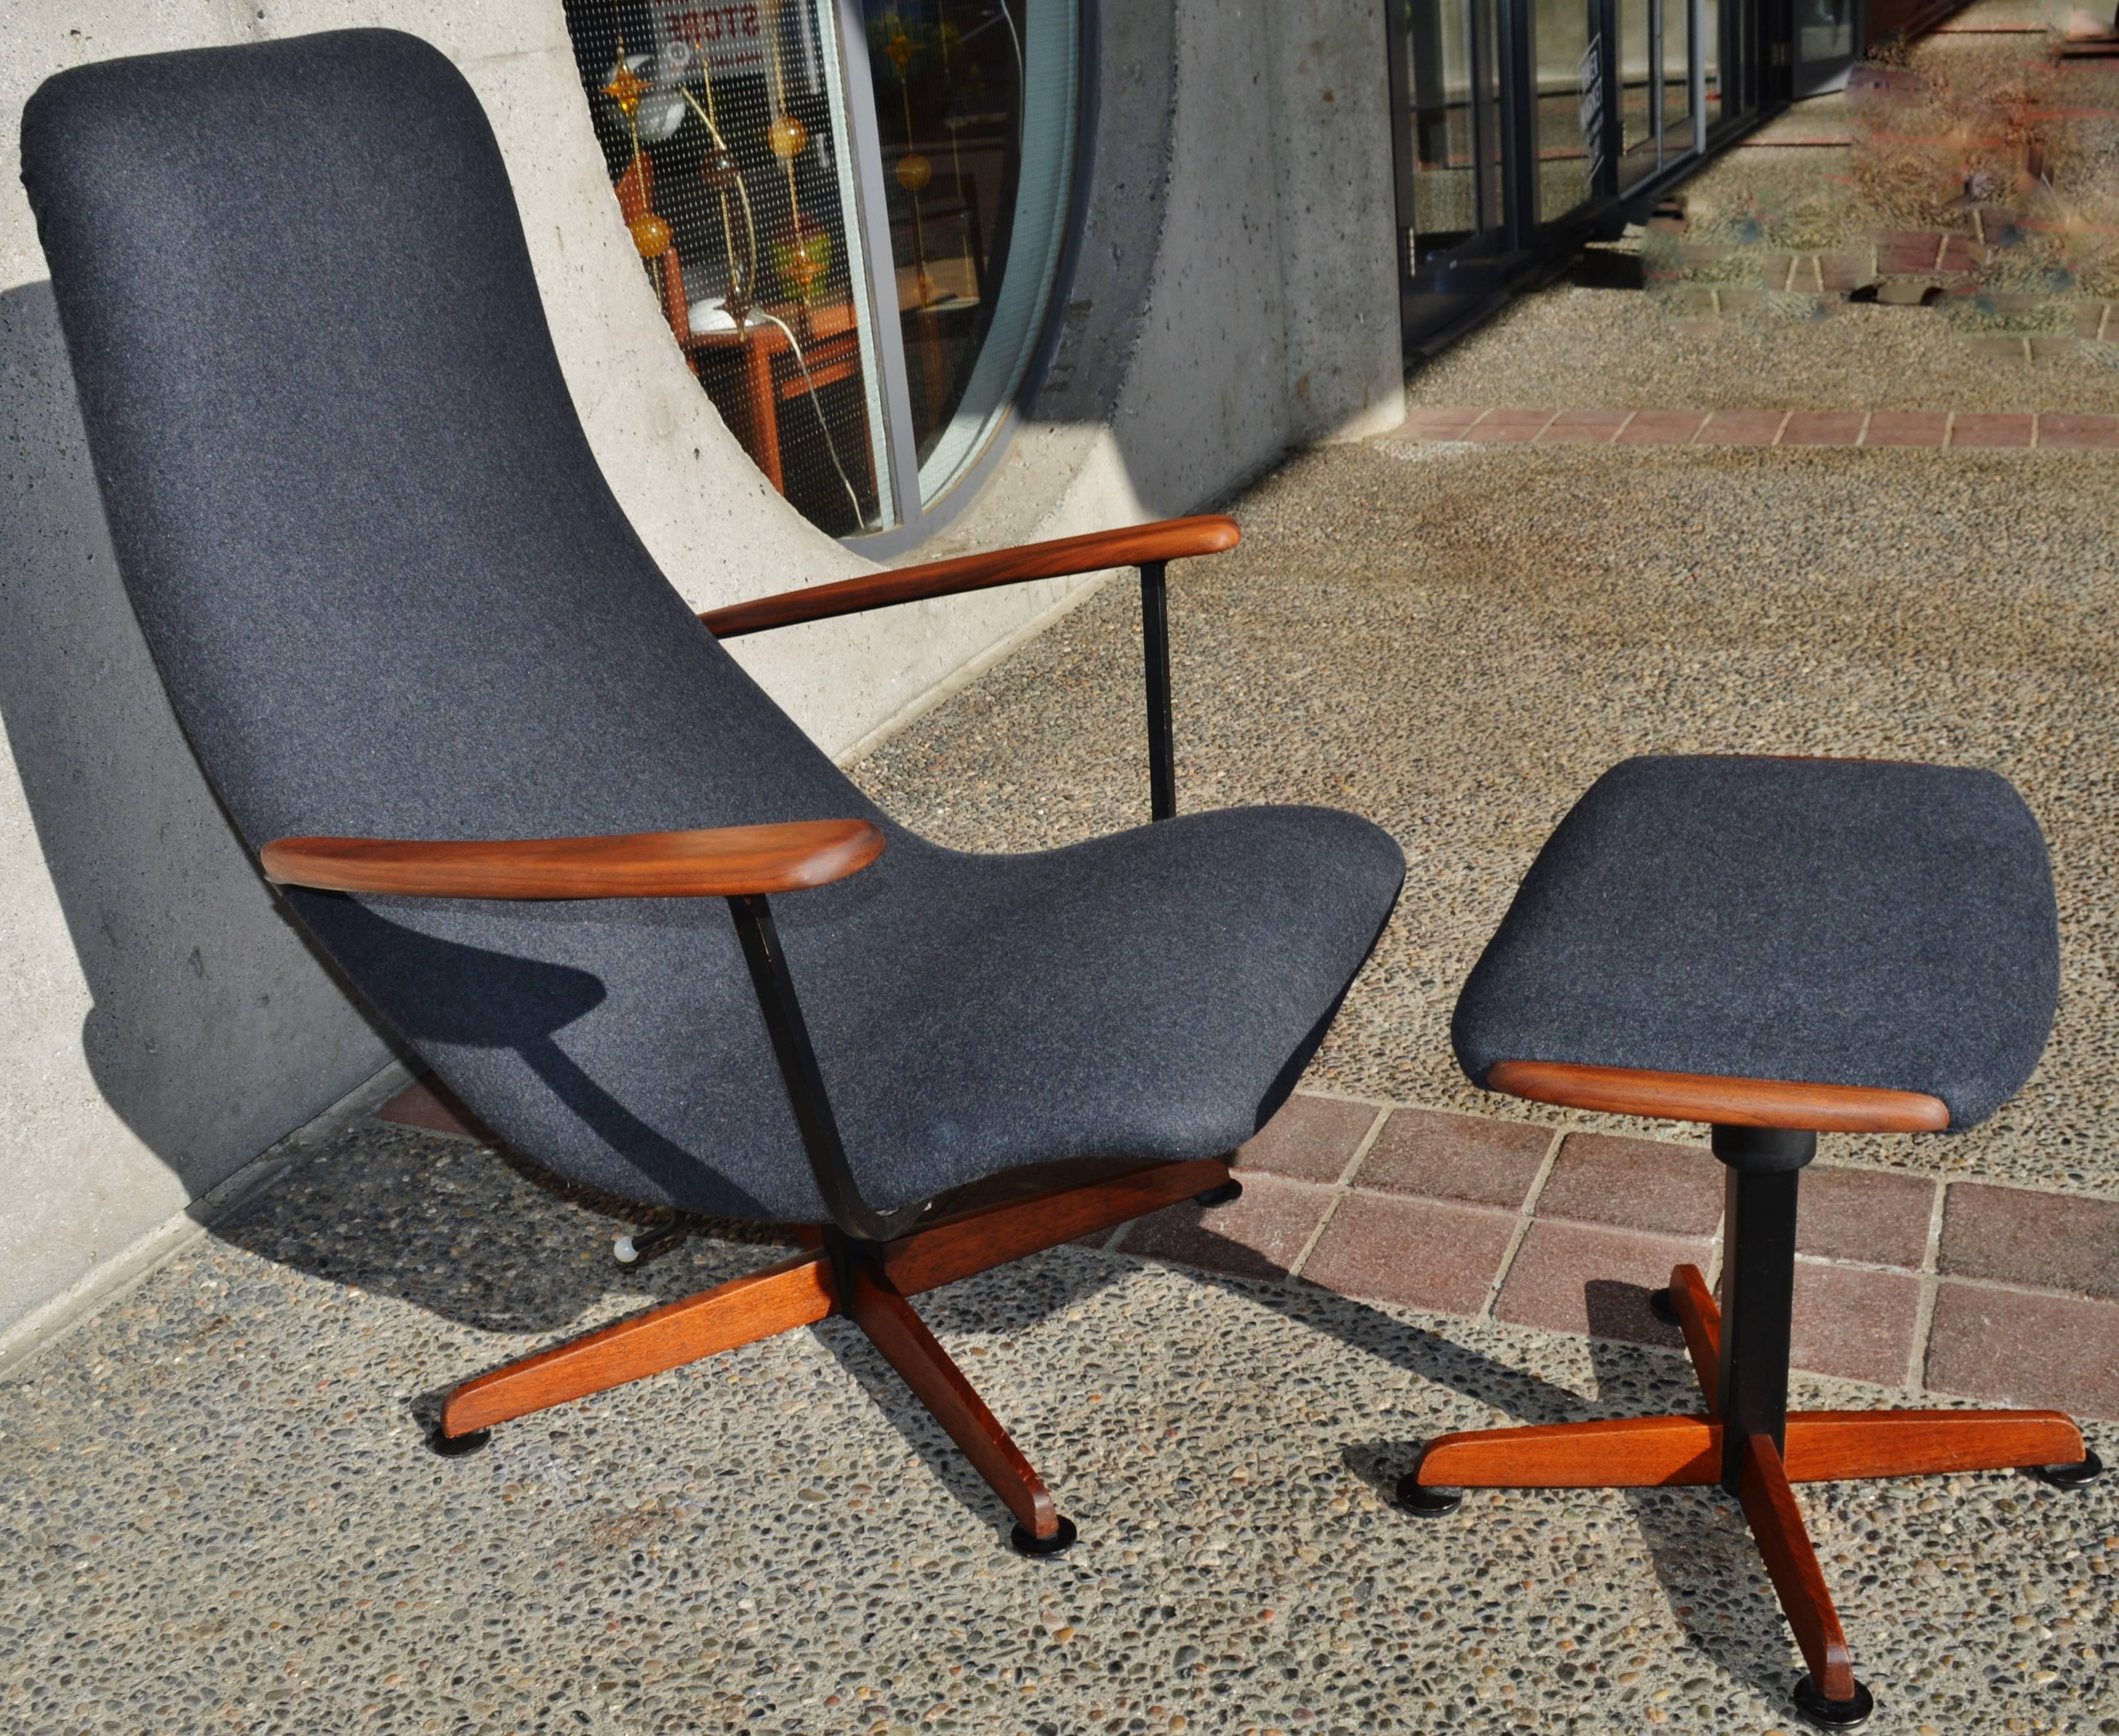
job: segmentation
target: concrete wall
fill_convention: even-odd
[[[866,569],[869,564],[810,528],[769,490],[686,372],[642,282],[588,128],[558,0],[16,0],[0,37],[0,1357],[63,1323],[169,1240],[169,1222],[385,1067],[392,1046],[279,914],[201,779],[155,680],[114,567],[16,154],[20,107],[40,80],[66,65],[122,54],[387,23],[424,34],[458,62],[488,107],[511,168],[564,367],[600,462],[651,550],[697,608]],[[1378,0],[1108,0],[1103,9],[1095,174],[1083,252],[1050,378],[978,502],[915,559],[1199,508],[1298,442],[1375,431],[1402,414],[1382,26]],[[905,721],[1080,596],[1087,582],[1054,582],[742,641],[739,654],[821,744],[844,759]]]

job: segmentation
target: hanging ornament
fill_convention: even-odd
[[[790,114],[781,114],[772,122],[768,133],[768,142],[773,153],[784,160],[791,160],[804,151],[809,137],[806,127],[800,119]]]
[[[642,258],[652,258],[659,256],[672,244],[672,233],[669,224],[659,216],[651,212],[629,223],[628,227],[638,251]]]
[[[610,97],[629,120],[638,109],[642,95],[651,87],[622,60],[614,69],[610,79],[603,88],[603,94]]]
[[[778,276],[795,299],[806,304],[814,298],[831,267],[834,250],[831,235],[820,230],[805,228],[798,231],[791,240],[773,248],[773,262]]]
[[[896,177],[901,186],[908,192],[916,193],[929,185],[932,179],[932,166],[929,160],[916,151],[909,151],[900,158],[896,167]]]
[[[910,37],[901,30],[893,35],[885,46],[885,52],[895,66],[901,81],[904,79],[908,64],[915,51],[915,45]]]
[[[703,159],[701,169],[702,178],[709,191],[718,194],[730,191],[736,186],[739,178],[736,166],[729,154],[724,150],[716,149]]]

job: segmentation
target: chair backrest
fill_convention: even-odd
[[[361,30],[87,65],[50,79],[25,110],[22,155],[121,567],[171,698],[210,778],[252,845],[292,833],[454,837],[566,835],[870,814],[872,807],[702,629],[632,531],[593,460],[554,355],[506,171],[471,89],[438,51],[401,33]]]

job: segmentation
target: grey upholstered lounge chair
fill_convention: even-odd
[[[1387,920],[1404,871],[1393,842],[1360,819],[1315,809],[1203,813],[1045,854],[979,857],[936,847],[889,821],[749,681],[715,636],[1035,576],[1139,563],[1156,630],[1164,559],[1232,544],[1228,520],[1192,520],[882,575],[720,612],[703,628],[653,564],[596,469],[555,360],[502,160],[473,93],[440,54],[408,35],[361,31],[104,63],[53,77],[26,108],[22,154],[120,563],[160,673],[208,777],[301,922],[480,1119],[549,1169],[633,1201],[693,1213],[822,1223],[814,1252],[458,1388],[438,1437],[461,1443],[490,1424],[844,1310],[866,1328],[1011,1506],[1022,1547],[1048,1551],[1071,1534],[1030,1468],[904,1302],[905,1296],[1228,1181],[1225,1156],[1284,1100]],[[1131,1162],[1122,1179],[966,1217],[946,1196],[1000,1172],[1083,1158]],[[1166,729],[1156,736],[1157,809],[1170,809]]]

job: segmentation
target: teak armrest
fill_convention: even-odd
[[[702,896],[756,896],[820,886],[850,875],[873,862],[885,847],[884,834],[868,820],[838,819],[609,836],[503,841],[416,841],[318,837],[281,838],[261,852],[265,875],[273,883],[351,893],[525,900]]]
[[[707,612],[699,618],[716,638],[724,638],[883,607],[1027,581],[1097,571],[1106,568],[1154,564],[1226,550],[1241,540],[1237,522],[1226,516],[1208,515],[1167,520],[904,568],[780,594]]]

